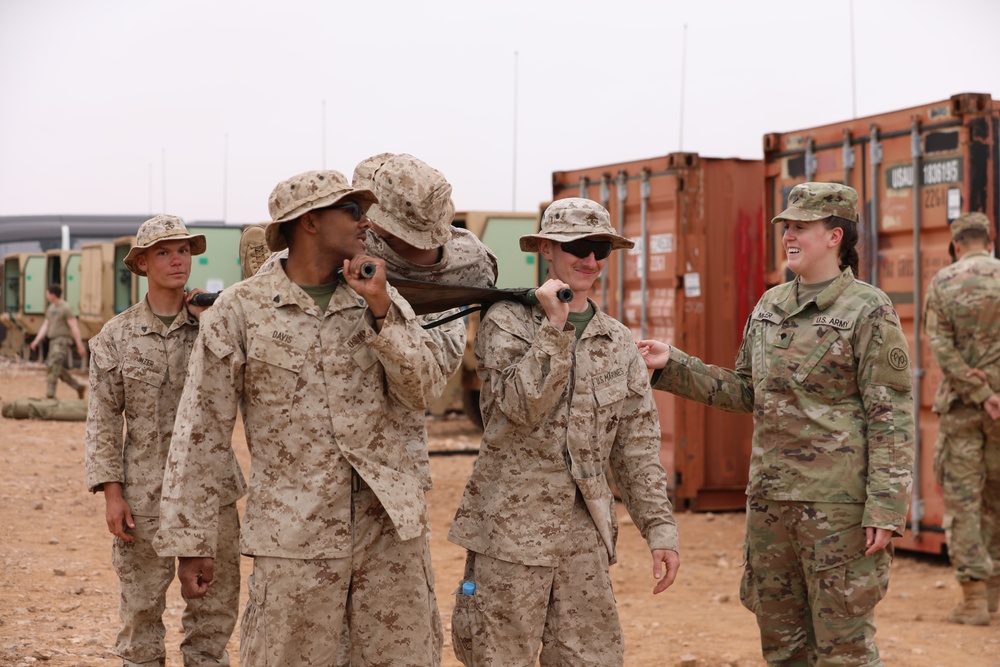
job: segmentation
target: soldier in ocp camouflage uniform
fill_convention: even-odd
[[[485,429],[480,453],[448,538],[468,550],[464,580],[458,589],[452,624],[453,643],[457,658],[466,666],[521,667],[536,664],[622,666],[624,643],[608,568],[614,562],[617,527],[615,502],[605,474],[610,465],[628,511],[651,549],[656,594],[672,585],[679,566],[677,530],[667,493],[667,477],[659,459],[660,429],[646,370],[627,328],[602,312],[587,297],[613,248],[632,248],[633,242],[614,233],[607,211],[594,201],[574,198],[555,201],[543,214],[540,233],[521,237],[522,251],[537,251],[549,261],[549,280],[535,292],[539,305],[531,307],[508,301],[493,305],[484,318],[475,343]],[[557,291],[568,286],[575,294],[571,304],[558,301]]]
[[[963,601],[947,616],[950,622],[988,626],[991,612],[997,611],[1000,597],[1000,420],[1000,272],[1000,261],[993,256],[992,227],[986,215],[976,212],[963,215],[951,223],[951,250],[957,261],[936,274],[930,284],[926,301],[925,325],[932,350],[943,373],[933,410],[940,414],[940,432],[935,451],[934,470],[943,492],[948,553],[963,591]]]
[[[30,350],[35,350],[41,341],[48,337],[49,341],[49,348],[46,360],[47,374],[46,398],[55,398],[57,384],[60,379],[76,391],[79,399],[83,399],[86,389],[66,368],[67,361],[71,358],[71,345],[75,343],[79,357],[84,358],[86,351],[80,333],[77,320],[72,308],[62,297],[62,287],[54,284],[48,286],[45,297],[49,305],[46,310],[45,321],[30,345]]]
[[[913,405],[908,347],[891,303],[883,292],[857,279],[857,193],[850,187],[827,183],[803,183],[792,188],[787,209],[772,221],[784,223],[783,243],[795,280],[766,291],[748,320],[734,370],[712,366],[658,341],[640,341],[640,350],[654,372],[652,386],[732,412],[754,412],[754,429],[747,496],[746,562],[740,599],[757,617],[766,663],[788,667],[870,667],[882,665],[875,642],[874,607],[886,593],[892,554],[891,536],[903,534],[911,489],[913,457]]]
[[[198,317],[202,310],[185,302],[199,290],[184,293],[193,255],[204,253],[206,244],[204,235],[190,235],[180,217],[159,215],[143,223],[124,262],[131,272],[148,278],[147,298],[110,320],[91,341],[91,396],[88,408],[86,447],[87,487],[93,492],[104,491],[108,531],[115,535],[112,553],[113,564],[120,581],[120,614],[123,624],[116,641],[116,652],[127,666],[165,664],[164,624],[162,620],[168,588],[174,577],[175,558],[157,556],[152,545],[157,528],[163,475],[178,403],[187,375],[189,357],[198,331]],[[226,647],[237,621],[240,583],[239,529],[236,502],[246,490],[242,474],[232,453],[220,470],[216,528],[210,537],[218,553],[212,594],[196,600],[187,600],[182,618],[185,635],[180,647],[185,667],[197,667],[230,664]],[[127,430],[123,440],[123,420]]]
[[[186,595],[198,596],[210,589],[218,473],[231,452],[230,438],[238,408],[241,413],[252,460],[250,490],[242,532],[242,551],[254,558],[254,570],[248,582],[249,601],[241,625],[241,665],[331,665],[336,659],[344,623],[350,625],[353,664],[433,665],[433,625],[428,602],[433,580],[424,544],[428,521],[422,480],[397,423],[384,417],[397,406],[421,411],[438,396],[447,378],[441,365],[445,356],[402,298],[386,283],[384,263],[364,254],[368,208],[376,199],[370,190],[352,188],[338,171],[313,171],[279,183],[268,200],[272,221],[264,231],[271,251],[289,249],[287,260],[224,291],[204,318],[182,399],[165,475],[158,551],[182,556],[179,576]],[[360,277],[363,262],[374,262],[378,271],[371,280]],[[338,281],[336,269],[344,268],[344,281]]]

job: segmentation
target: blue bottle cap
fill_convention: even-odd
[[[463,595],[474,595],[476,587],[476,583],[471,581],[463,582],[461,590]]]

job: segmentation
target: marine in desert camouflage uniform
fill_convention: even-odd
[[[395,422],[384,417],[397,405],[421,411],[439,394],[446,380],[440,350],[406,303],[386,282],[383,261],[364,254],[368,207],[376,200],[372,191],[352,188],[338,171],[316,171],[297,175],[277,185],[268,200],[272,221],[264,231],[271,251],[289,249],[288,258],[270,271],[260,273],[224,291],[206,315],[191,360],[190,377],[183,394],[164,481],[158,550],[182,556],[179,576],[186,595],[199,596],[210,588],[218,472],[231,451],[230,438],[237,412],[241,412],[252,462],[250,489],[241,538],[243,552],[255,559],[248,585],[249,600],[241,625],[241,665],[329,665],[335,661],[345,622],[351,629],[352,664],[432,665],[434,660],[432,619],[428,611],[432,578],[424,547],[428,520],[422,480]],[[360,277],[363,262],[374,262],[378,271],[371,280]],[[335,275],[338,267],[345,269],[343,283]]]
[[[75,314],[72,307],[62,299],[62,287],[54,284],[48,286],[45,295],[46,300],[49,304],[46,310],[45,319],[38,333],[29,346],[34,351],[46,336],[49,340],[49,347],[46,359],[46,398],[55,398],[57,384],[60,379],[76,391],[79,399],[83,399],[85,392],[85,386],[69,373],[66,366],[72,355],[71,346],[75,343],[78,355],[83,358],[86,353]]]
[[[630,248],[635,244],[613,232],[608,212],[594,201],[574,198],[556,201],[544,212],[540,233],[521,237],[522,251],[537,251],[550,262],[549,280],[536,291],[538,306],[504,302],[493,305],[485,316],[475,342],[485,431],[480,453],[449,534],[449,540],[468,549],[464,580],[458,590],[452,623],[453,645],[458,659],[465,665],[509,667],[540,665],[623,665],[624,641],[608,570],[614,561],[617,526],[615,502],[605,474],[611,467],[627,509],[651,549],[656,594],[672,585],[679,566],[677,530],[667,493],[667,476],[659,461],[660,431],[647,372],[627,328],[599,310],[587,297],[613,248]],[[565,304],[556,297],[559,288],[572,288],[574,300]]]
[[[935,274],[927,294],[925,324],[932,351],[943,373],[933,409],[940,414],[940,429],[935,451],[934,467],[938,482],[942,485],[948,553],[963,591],[963,599],[947,618],[950,622],[988,626],[991,612],[996,612],[1000,601],[1000,419],[1000,261],[993,256],[993,228],[985,214],[974,212],[960,216],[951,223],[951,249],[957,261]]]
[[[712,366],[658,341],[640,341],[640,349],[653,373],[653,386],[730,412],[753,412],[754,428],[747,495],[746,565],[740,591],[743,604],[756,614],[766,663],[788,667],[868,667],[882,665],[874,638],[874,607],[886,593],[892,554],[891,536],[903,534],[912,483],[913,447],[913,405],[908,347],[892,305],[885,293],[857,279],[857,193],[850,187],[827,183],[803,183],[792,188],[786,209],[772,221],[784,223],[783,245],[796,279],[765,292],[748,320],[734,370]]]
[[[189,234],[180,217],[161,215],[144,222],[136,234],[136,243],[123,261],[131,272],[148,278],[149,288],[146,298],[109,321],[91,341],[90,390],[86,439],[86,480],[89,491],[104,491],[108,529],[115,536],[111,557],[120,581],[120,613],[122,624],[114,650],[126,666],[165,664],[165,628],[162,620],[167,590],[175,574],[175,558],[157,556],[152,545],[157,530],[162,483],[169,444],[202,309],[185,303],[197,290],[184,294],[193,256],[205,252],[205,236]],[[186,667],[230,664],[226,648],[238,616],[240,576],[239,529],[236,502],[246,491],[242,474],[231,452],[224,466],[220,466],[215,528],[211,539],[216,546],[217,561],[212,592],[203,598],[187,600],[181,621],[185,635],[180,648]]]

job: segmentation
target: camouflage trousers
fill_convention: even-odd
[[[114,566],[120,580],[120,616],[123,624],[117,638],[115,652],[127,667],[165,665],[165,628],[162,617],[166,604],[166,592],[175,576],[175,558],[157,556],[152,546],[152,540],[158,528],[159,518],[135,516],[134,542],[128,543],[115,537],[112,554]],[[180,647],[185,667],[201,667],[230,665],[226,647],[235,627],[238,615],[240,579],[239,520],[235,504],[221,508],[213,580],[205,597],[186,601],[181,621],[185,633]]]
[[[775,501],[752,497],[748,499],[745,551],[746,563],[740,590],[741,602],[755,614],[760,631],[763,656],[769,665],[787,667],[874,667],[883,665],[875,642],[874,608],[887,592],[893,545],[870,556],[865,556],[865,532],[861,525],[865,506],[857,504]]]
[[[984,580],[1000,573],[1000,421],[994,421],[981,409],[956,402],[947,413],[941,415],[939,435],[935,449],[934,468],[937,481],[943,486],[944,519],[949,555],[958,581]]]
[[[61,380],[77,391],[82,386],[80,382],[70,374],[67,368],[67,362],[71,359],[73,340],[69,337],[61,337],[50,339],[46,364],[47,369],[46,378],[47,383],[46,398],[55,398],[57,382]]]
[[[624,663],[624,641],[611,584],[608,552],[582,502],[578,500],[571,519],[572,552],[555,567],[528,566],[499,560],[479,553],[468,552],[463,582],[475,582],[474,595],[463,594],[461,583],[457,589],[452,621],[453,646],[458,660],[467,667],[529,667],[535,665],[558,667],[598,666],[619,667]]]
[[[305,560],[257,556],[247,585],[249,598],[241,624],[240,666],[261,667],[277,665],[322,666],[349,664],[357,667],[371,665],[426,667],[436,666],[434,644],[440,628],[430,610],[434,583],[426,536],[400,542],[391,521],[374,493],[366,488],[352,494],[353,554],[345,558]],[[350,660],[342,654],[345,628],[349,628]]]

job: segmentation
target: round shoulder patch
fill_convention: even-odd
[[[893,368],[901,371],[906,369],[909,363],[907,351],[900,347],[892,347],[888,353],[888,363]]]

